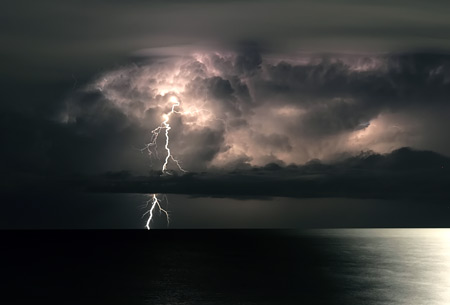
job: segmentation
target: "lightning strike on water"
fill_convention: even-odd
[[[169,132],[172,129],[169,122],[171,115],[175,113],[182,114],[182,113],[175,110],[175,108],[180,106],[180,100],[175,96],[171,96],[168,101],[172,104],[170,112],[163,114],[163,121],[158,127],[151,131],[152,135],[151,140],[142,150],[147,150],[150,156],[155,153],[156,157],[159,158],[157,148],[157,141],[162,131],[164,130],[165,142],[164,148],[167,154],[166,154],[162,168],[162,175],[171,175],[170,171],[167,169],[170,159],[174,162],[179,170],[183,172],[188,172],[182,168],[179,161],[173,157],[169,145],[170,141]],[[146,227],[149,231],[150,227],[150,224],[153,218],[153,212],[156,206],[161,214],[162,211],[165,215],[167,220],[167,224],[169,224],[169,215],[167,211],[161,207],[161,203],[162,199],[158,198],[158,194],[150,194],[151,198],[147,202],[146,207],[150,206],[150,208],[144,215],[149,214],[146,224]],[[152,150],[153,147],[154,152]]]
[[[152,136],[150,140],[141,151],[147,151],[150,156],[154,156],[159,160],[159,156],[157,142],[161,134],[163,134],[165,139],[164,142],[164,149],[166,153],[161,170],[163,175],[172,175],[171,171],[167,168],[171,160],[181,172],[187,172],[181,165],[179,161],[173,156],[170,147],[170,136],[169,131],[171,130],[170,121],[171,116],[174,114],[185,116],[193,116],[204,121],[208,121],[212,119],[220,121],[226,126],[225,120],[216,117],[208,110],[201,108],[192,107],[185,111],[179,111],[181,103],[179,98],[172,94],[168,100],[171,104],[170,111],[162,115],[162,121],[160,125],[151,131]],[[169,223],[169,213],[161,207],[162,199],[157,196],[160,194],[150,194],[151,198],[147,202],[146,206],[151,208],[142,216],[149,215],[146,224],[146,228],[150,230],[150,224],[154,215],[154,209],[158,208],[160,213],[165,213],[168,225]],[[165,200],[167,201],[167,197],[164,196]]]
[[[151,194],[149,199],[147,200],[146,207],[150,206],[150,209],[142,215],[144,216],[147,214],[149,214],[145,227],[149,230],[150,230],[150,224],[152,220],[155,207],[158,207],[159,212],[165,214],[167,220],[167,224],[168,226],[170,220],[168,211],[165,210],[161,205],[163,199],[159,198],[158,197],[159,194]],[[166,200],[167,202],[167,197]]]

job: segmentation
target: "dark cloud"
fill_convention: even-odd
[[[267,135],[256,133],[253,136],[258,143],[262,146],[266,146],[274,151],[279,151],[277,150],[289,152],[292,150],[292,146],[290,145],[289,138],[285,135],[273,134]]]
[[[96,72],[100,69],[116,64],[128,54],[139,49],[179,45],[206,44],[228,44],[244,39],[264,41],[271,47],[297,51],[298,49],[333,52],[338,51],[356,51],[383,52],[401,49],[411,49],[427,47],[440,48],[450,48],[448,34],[450,26],[447,16],[448,6],[447,1],[429,1],[426,6],[420,1],[380,2],[376,4],[348,0],[337,3],[330,1],[319,3],[312,1],[263,1],[258,3],[251,1],[190,1],[158,2],[128,1],[93,1],[89,3],[70,0],[63,3],[53,0],[45,0],[37,4],[31,1],[5,1],[1,14],[2,26],[0,32],[3,41],[1,53],[3,71],[22,77],[37,79],[41,76],[52,79],[68,71],[78,74],[87,70]],[[19,68],[15,62],[23,62]]]
[[[450,56],[442,53],[411,53],[370,56],[363,55],[303,56],[288,60],[274,60],[268,55],[261,54],[255,45],[244,45],[240,52],[216,53],[201,53],[200,57],[173,57],[124,66],[98,76],[96,80],[60,95],[59,103],[23,110],[11,108],[3,115],[2,142],[5,146],[1,153],[4,160],[12,160],[4,169],[8,171],[44,172],[98,172],[124,170],[145,173],[152,168],[148,156],[140,151],[151,136],[150,131],[160,124],[162,114],[171,110],[166,95],[157,90],[170,87],[168,75],[174,73],[184,103],[207,109],[197,115],[174,116],[171,120],[171,145],[174,154],[189,171],[201,171],[211,168],[236,168],[252,165],[303,163],[315,158],[331,159],[345,152],[354,153],[370,149],[384,153],[405,145],[450,154],[450,147],[443,131],[450,127],[445,113],[449,111],[448,98],[450,94]],[[14,87],[6,91],[13,99],[21,93],[10,92]],[[153,160],[153,170],[157,169],[162,160]],[[211,116],[203,121],[198,118],[202,116]]]
[[[193,173],[180,176],[172,176],[134,177],[127,174],[99,176],[80,182],[89,190],[98,192],[161,193],[189,194],[197,196],[227,197],[236,198],[259,198],[263,196],[268,196],[306,198],[321,197],[370,198],[405,200],[436,201],[446,203],[450,198],[450,194],[448,190],[450,186],[450,159],[441,155],[427,151],[416,151],[409,148],[402,148],[389,154],[382,155],[371,152],[365,152],[353,157],[348,157],[334,163],[323,163],[317,159],[300,166],[293,165],[287,166],[272,163],[265,166],[237,170],[230,172],[202,173]]]
[[[26,1],[5,1],[1,12],[0,87],[2,98],[0,105],[0,181],[3,192],[11,192],[5,198],[16,206],[17,215],[21,214],[21,202],[15,194],[42,190],[57,193],[51,208],[60,203],[59,193],[66,194],[74,190],[157,192],[244,198],[280,196],[303,197],[343,197],[448,200],[448,159],[450,143],[447,139],[450,87],[450,54],[448,1],[405,1],[373,4],[351,1],[315,3],[311,1],[187,1],[164,2],[122,1],[65,1],[44,0],[37,3]],[[169,98],[174,93],[183,104],[171,118],[170,145],[173,154],[189,173],[160,176],[165,151],[156,159],[143,149],[152,136],[151,131],[161,124],[163,115],[171,110]],[[159,149],[165,146],[161,137],[157,143]],[[408,145],[418,150],[398,149]]]
[[[247,76],[251,75],[257,72],[257,70],[261,68],[262,60],[259,44],[252,42],[242,42],[240,46],[240,50],[234,61],[234,66],[238,74],[242,75]]]
[[[43,172],[101,172],[107,170],[149,170],[148,159],[139,152],[160,117],[162,109],[154,105],[163,102],[163,97],[154,91],[167,69],[178,69],[179,80],[188,80],[183,90],[201,103],[208,100],[215,115],[222,120],[204,128],[187,128],[191,117],[174,122],[174,148],[193,171],[226,165],[230,168],[271,163],[303,163],[314,158],[329,158],[333,154],[351,150],[371,149],[386,152],[404,145],[450,154],[450,148],[442,131],[449,128],[447,121],[450,71],[449,56],[444,52],[392,52],[399,50],[431,49],[446,50],[450,47],[446,34],[450,25],[445,11],[448,4],[444,1],[432,1],[425,6],[420,1],[372,4],[349,1],[321,4],[309,1],[253,2],[249,1],[148,3],[140,1],[93,1],[88,8],[84,2],[46,0],[37,4],[26,1],[6,1],[1,13],[2,26],[0,32],[2,38],[0,83],[2,94],[2,160],[11,160],[3,166],[9,171]],[[86,87],[106,75],[110,77],[107,94]],[[196,52],[207,56],[179,64],[178,59]],[[372,132],[356,141],[348,135],[365,130]],[[388,55],[375,55],[366,52],[383,52]],[[233,141],[246,144],[235,148]],[[138,121],[134,116],[137,112],[142,114]],[[211,73],[211,67],[220,72]]]
[[[450,85],[447,74],[450,56],[443,54],[411,53],[374,56],[348,56],[338,55],[322,57],[299,57],[296,62],[264,60],[257,47],[253,45],[244,45],[240,52],[223,55],[219,53],[201,53],[200,57],[177,59],[156,67],[152,63],[129,69],[121,69],[103,76],[108,80],[101,93],[122,112],[129,113],[134,102],[147,107],[163,100],[164,93],[160,93],[160,88],[172,88],[170,84],[164,82],[171,72],[181,85],[177,90],[186,106],[200,102],[214,117],[226,124],[227,129],[215,130],[223,134],[220,146],[234,147],[233,156],[225,158],[241,158],[236,151],[240,149],[255,165],[276,160],[289,163],[301,163],[318,156],[322,158],[348,150],[375,149],[376,145],[385,147],[380,150],[386,152],[402,145],[409,145],[436,150],[448,154],[450,150],[445,144],[433,147],[422,147],[425,138],[441,136],[437,133],[429,134],[423,126],[417,127],[421,133],[415,142],[410,140],[411,126],[401,126],[395,121],[398,114],[408,117],[405,122],[419,122],[426,126],[423,118],[417,116],[417,111],[433,113],[448,108],[447,97],[450,93]],[[189,129],[182,119],[173,129],[173,137],[180,141],[179,133],[189,139]],[[351,147],[354,143],[348,143],[357,131],[365,131],[369,131],[358,147]],[[277,155],[277,151],[296,151],[300,154],[296,158]],[[190,159],[190,165],[204,167],[201,159]],[[392,116],[388,122],[377,123],[384,114]],[[307,147],[308,152],[298,152],[299,146]],[[194,141],[195,145],[202,146],[211,143]],[[377,125],[381,126],[375,135],[370,135]],[[401,129],[404,134],[393,132],[392,128]],[[244,142],[257,149],[245,148]],[[164,70],[164,66],[171,66],[170,70]],[[171,145],[178,146],[173,140]]]

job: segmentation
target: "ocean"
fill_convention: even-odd
[[[355,304],[380,305],[385,304],[450,305],[450,229],[328,229],[298,230],[214,229],[192,230],[0,230],[1,272],[2,282],[0,304],[56,303],[61,304],[185,304],[278,304]]]

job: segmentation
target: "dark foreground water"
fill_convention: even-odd
[[[121,230],[109,231],[1,231],[1,289],[0,304],[160,304],[369,304],[450,304],[450,230],[438,229],[333,229],[329,230],[289,231],[285,230]]]

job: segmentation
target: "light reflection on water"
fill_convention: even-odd
[[[329,261],[323,266],[325,273],[332,277],[338,287],[338,304],[409,304],[446,305],[450,304],[450,229],[331,229],[329,230],[313,230],[308,233],[318,238],[320,244],[329,257]]]
[[[19,281],[30,291],[52,291],[55,284],[59,288],[57,296],[76,295],[85,304],[93,292],[102,297],[97,304],[161,304],[191,304],[292,305],[296,304],[321,305],[450,305],[450,229],[328,229],[324,230],[179,230],[124,231],[120,234],[108,231],[56,233],[36,233],[34,246],[23,252],[23,243],[23,237],[12,240],[22,240],[10,255],[14,258],[23,253],[26,258],[30,252],[38,257],[26,266],[22,259],[17,259],[10,273],[25,274],[26,280]],[[61,236],[71,241],[64,246],[60,244]],[[86,255],[86,249],[95,249],[89,253],[96,255]]]

